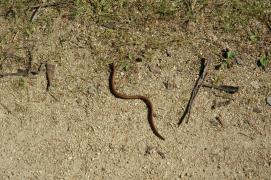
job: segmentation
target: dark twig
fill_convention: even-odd
[[[57,7],[69,4],[70,3],[72,3],[72,1],[64,1],[62,2],[48,3],[44,3],[35,5],[30,7],[31,9],[42,8],[53,7]]]
[[[31,73],[33,58],[32,53],[30,48],[27,48],[28,63],[26,70],[28,71],[28,75],[29,74]]]
[[[41,63],[39,67],[36,71],[32,69],[33,58],[31,50],[34,48],[30,48],[28,47],[26,48],[27,52],[27,57],[28,61],[26,69],[18,69],[17,72],[13,73],[0,73],[0,78],[11,76],[20,76],[27,77],[31,75],[37,75],[44,70],[45,67],[46,71],[46,74],[47,86],[46,90],[49,91],[49,90],[52,85],[53,78],[54,76],[55,68],[56,66],[47,62],[45,63]]]
[[[59,2],[51,3],[44,3],[35,5],[30,7],[30,9],[34,9],[34,10],[30,18],[30,20],[32,23],[38,13],[38,11],[42,8],[54,7],[58,7],[70,4],[71,3],[73,2],[70,0],[68,1]]]
[[[266,23],[269,30],[271,31],[271,27],[270,23]]]
[[[30,21],[33,22],[35,18],[38,13],[38,11],[39,11],[41,7],[36,7],[38,8],[33,8],[34,10],[32,14],[31,13]]]
[[[49,91],[49,90],[52,85],[52,83],[54,75],[55,69],[55,65],[54,65],[47,63],[46,64],[42,63],[39,68],[38,71],[33,71],[30,69],[29,68],[25,69],[18,69],[17,72],[13,73],[0,73],[0,78],[2,78],[10,76],[18,76],[27,77],[31,74],[32,75],[36,75],[40,74],[40,72],[44,69],[42,68],[45,64],[46,70],[46,74],[47,86],[46,90]]]
[[[218,116],[214,118],[216,119],[216,121],[220,124],[223,129],[224,127],[224,126],[222,122],[220,117]]]
[[[47,88],[46,88],[48,92],[51,86],[52,86],[52,82],[54,75],[55,69],[55,65],[47,63],[46,64],[46,74],[47,84]]]
[[[26,70],[18,69],[16,73],[4,73],[0,74],[0,78],[6,77],[9,76],[27,76],[28,74],[28,70]]]
[[[178,123],[179,126],[183,121],[187,114],[187,119],[186,123],[187,123],[189,119],[192,106],[194,100],[200,88],[201,87],[206,76],[209,63],[209,61],[208,61],[203,58],[201,60],[201,64],[200,75],[196,82],[196,83],[192,91],[191,96],[187,105],[183,114]]]
[[[237,92],[238,92],[239,88],[238,85],[236,88],[236,86],[220,85],[219,86],[207,84],[203,84],[202,87],[205,87],[215,89],[226,92],[227,93],[233,94]]]

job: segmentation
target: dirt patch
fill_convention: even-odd
[[[270,21],[270,1],[247,3],[243,1],[223,1],[215,3],[206,1],[130,1],[117,1],[105,3],[104,1],[78,1],[54,6],[42,7],[33,16],[34,10],[39,2],[29,1],[12,2],[6,1],[0,4],[0,43],[1,73],[8,73],[27,68],[28,61],[26,48],[30,47],[33,56],[32,69],[47,62],[56,66],[51,87],[47,92],[46,72],[42,72],[34,76],[19,77],[15,76],[0,78],[0,131],[1,135],[0,158],[0,179],[163,179],[198,179],[202,178],[211,179],[268,179],[271,174],[271,137],[271,108],[266,102],[266,98],[271,95],[270,46],[271,42]],[[177,124],[184,110],[198,75],[202,56],[210,61],[208,74],[205,80],[210,83],[239,86],[240,90],[235,94],[228,94],[213,89],[201,88],[192,108],[189,123]],[[137,100],[124,100],[115,98],[109,91],[109,65],[112,61],[117,64],[116,83],[118,90],[127,94],[141,94],[147,96],[153,103],[155,112],[154,123],[166,140],[162,141],[153,134],[148,123],[145,104]],[[265,55],[270,65],[257,64],[258,60]],[[232,58],[223,56],[223,52],[226,48],[235,54]],[[217,70],[217,65],[222,66]]]

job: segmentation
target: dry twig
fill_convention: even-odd
[[[187,123],[189,119],[192,106],[194,100],[200,88],[201,87],[206,76],[209,63],[209,61],[208,61],[203,58],[201,60],[201,66],[200,75],[196,82],[196,83],[192,91],[191,96],[187,105],[183,114],[178,123],[179,126],[183,121],[187,114],[187,119],[186,123]]]
[[[236,88],[236,86],[220,85],[219,86],[207,84],[203,84],[202,87],[205,87],[214,89],[226,92],[227,93],[233,94],[237,92],[238,92],[239,88],[238,85]]]
[[[73,2],[70,0],[67,1],[58,2],[50,3],[43,3],[31,6],[30,8],[32,9],[41,8],[53,7],[57,7],[67,5]]]

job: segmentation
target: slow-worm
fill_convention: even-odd
[[[148,120],[152,131],[156,136],[162,140],[165,140],[163,136],[159,134],[154,124],[153,119],[153,106],[151,102],[147,97],[140,95],[134,95],[132,96],[120,93],[116,91],[115,86],[115,79],[114,81],[115,75],[115,66],[113,63],[111,64],[110,65],[111,74],[110,72],[109,82],[110,90],[113,95],[118,98],[125,99],[139,99],[143,101],[146,105],[148,109]]]

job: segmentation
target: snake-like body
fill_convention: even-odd
[[[112,64],[110,64],[110,69],[111,71],[109,81],[110,90],[113,95],[118,98],[125,99],[139,99],[143,101],[146,105],[148,109],[148,120],[152,131],[156,136],[162,140],[166,140],[165,139],[162,135],[161,136],[158,132],[154,124],[153,119],[153,106],[151,102],[147,97],[140,95],[128,95],[120,93],[115,89],[115,66],[112,62]]]

